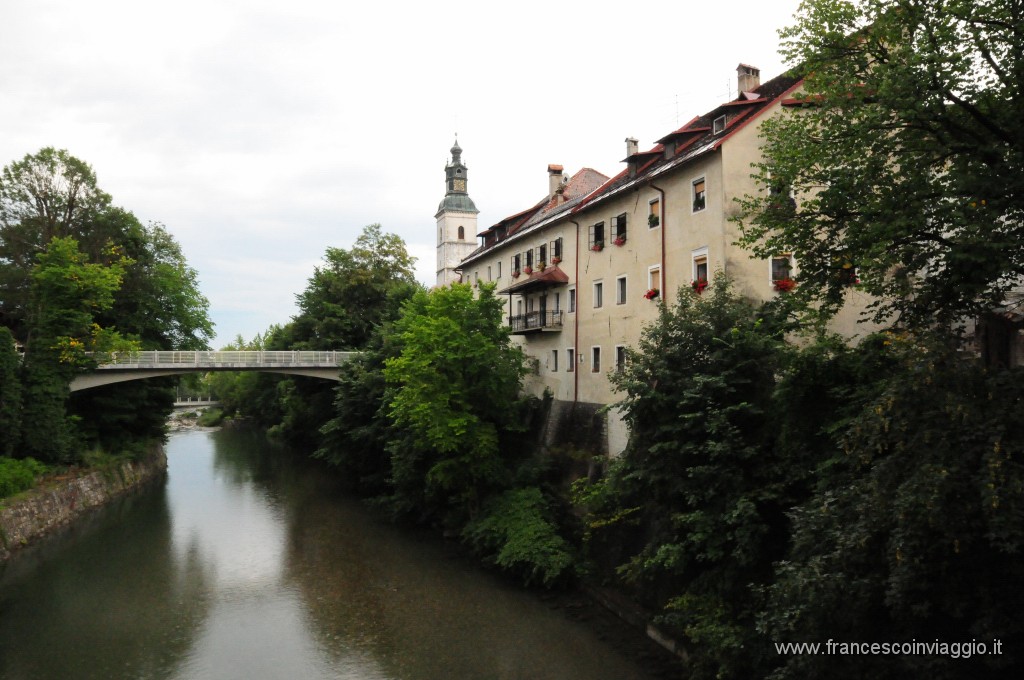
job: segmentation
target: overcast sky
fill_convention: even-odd
[[[294,301],[328,247],[349,248],[366,224],[377,222],[403,238],[417,261],[417,278],[429,286],[435,279],[435,212],[444,192],[444,166],[457,131],[481,228],[532,205],[547,192],[547,164],[562,164],[569,175],[586,166],[612,176],[621,169],[627,135],[638,138],[642,148],[735,93],[735,67],[741,62],[761,67],[763,81],[782,73],[777,31],[790,23],[799,0],[650,1],[388,2],[211,0],[153,3],[136,0],[2,0],[0,18],[0,166],[51,145],[92,164],[102,189],[144,222],[162,222],[182,246],[210,303],[219,347],[239,334],[248,339],[297,313]]]

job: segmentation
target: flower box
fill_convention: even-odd
[[[701,278],[691,282],[691,286],[696,293],[701,294],[708,287],[709,283],[706,278]]]
[[[553,257],[551,261],[553,265],[557,265],[557,264],[561,263],[562,259],[561,257]]]
[[[647,291],[644,295],[645,299],[651,300],[655,299],[659,297],[660,293],[659,289],[653,288]]]
[[[797,284],[793,279],[787,278],[775,280],[773,283],[774,290],[783,293],[787,293],[793,290]]]
[[[599,252],[603,250],[603,242],[596,242],[591,248],[591,250],[595,252]]]
[[[525,274],[529,275],[533,273],[533,270],[532,266],[527,266],[522,270]]]
[[[613,241],[614,245],[618,246],[619,247],[623,246],[626,242],[626,238],[627,237],[622,236],[618,237]]]

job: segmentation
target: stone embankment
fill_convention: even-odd
[[[162,446],[154,446],[154,450],[145,460],[123,463],[118,467],[102,470],[83,470],[62,475],[44,481],[41,486],[11,499],[6,499],[0,507],[0,563],[7,561],[16,550],[72,522],[91,510],[140,487],[149,481],[166,474],[167,462]]]

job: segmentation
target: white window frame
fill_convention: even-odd
[[[706,246],[692,251],[691,256],[691,263],[692,267],[691,274],[691,281],[698,281],[698,267],[702,262],[705,266],[706,272],[705,279],[710,283],[711,276],[709,252],[709,248]]]
[[[706,175],[702,175],[693,179],[690,184],[691,188],[691,214],[705,211],[707,206],[707,184]],[[696,186],[700,183],[704,183],[704,189],[702,197],[703,203],[700,208],[696,208],[697,196]]]
[[[648,225],[649,229],[653,229],[660,228],[663,220],[662,217],[662,208],[660,196],[650,199],[648,203],[649,207],[648,212]],[[657,215],[658,219],[658,226],[650,226],[650,215]],[[657,203],[657,209],[655,212],[654,207]]]
[[[713,119],[713,134],[717,135],[725,131],[727,124],[727,114],[723,114]]]
[[[620,373],[625,369],[627,358],[625,353],[626,345],[615,345],[615,372]]]
[[[566,349],[567,359],[568,359],[567,364],[566,372],[574,372],[577,360],[574,347],[570,347]]]
[[[594,309],[598,309],[603,307],[603,280],[593,281],[592,294],[593,298],[592,300]]]
[[[591,373],[599,373],[601,370],[601,346],[591,346]]]
[[[558,372],[558,360],[559,350],[555,349],[551,351],[551,359],[550,372]]]
[[[616,278],[615,294],[616,298],[616,304],[621,305],[626,303],[628,298],[627,299],[628,284],[626,275],[623,275]]]
[[[661,267],[660,264],[654,265],[648,267],[647,276],[647,288],[650,290],[656,287],[659,289],[659,293],[663,292],[661,289],[663,284],[661,278]],[[658,272],[658,286],[654,286],[653,275],[654,272]]]
[[[577,297],[576,290],[575,286],[568,289],[568,309],[567,313],[574,314],[576,310],[578,302]]]

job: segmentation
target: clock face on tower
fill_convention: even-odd
[[[466,181],[463,179],[453,179],[453,190],[458,191],[465,191],[466,185]]]

